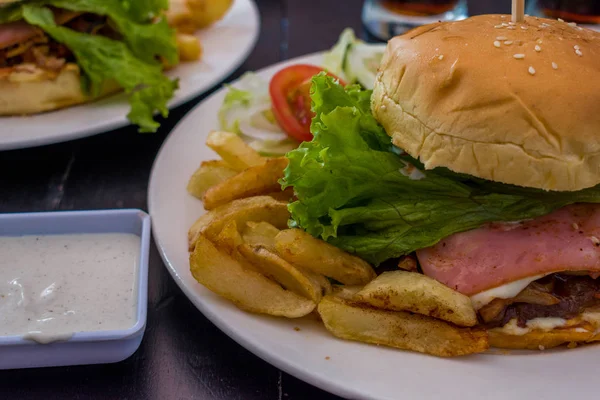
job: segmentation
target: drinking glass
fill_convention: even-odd
[[[394,36],[401,34],[415,27],[439,21],[454,21],[463,19],[467,17],[467,4],[466,0],[365,0],[362,17],[363,22],[368,31],[373,35],[381,40],[387,40]]]

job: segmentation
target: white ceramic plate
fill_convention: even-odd
[[[198,32],[203,48],[203,59],[198,62],[184,63],[167,74],[172,77],[179,77],[180,87],[169,104],[170,109],[180,105],[203,93],[225,78],[243,63],[254,46],[259,34],[260,21],[257,8],[253,0],[236,0],[224,19],[209,28]],[[38,115],[22,117],[0,117],[0,150],[23,148],[71,140],[96,134],[128,125],[127,114],[130,108],[127,99],[124,95],[116,95],[96,102]]]
[[[597,390],[596,378],[600,346],[543,352],[513,352],[508,354],[497,351],[482,355],[451,359],[441,359],[430,356],[336,339],[317,322],[309,319],[293,320],[279,319],[245,313],[210,292],[195,281],[189,271],[187,245],[187,229],[204,212],[201,202],[186,193],[186,186],[188,179],[201,162],[217,157],[204,144],[208,132],[218,126],[217,113],[224,96],[224,91],[220,90],[193,109],[172,132],[158,155],[151,174],[148,203],[153,222],[153,232],[165,264],[176,282],[197,308],[224,332],[244,347],[273,365],[313,385],[345,397],[360,399],[451,399],[471,400],[492,399],[528,399],[563,400],[576,394],[596,396]],[[321,56],[315,55],[292,60],[288,63],[320,63]],[[258,73],[267,79],[283,66],[277,64]]]

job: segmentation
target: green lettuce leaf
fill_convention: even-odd
[[[577,192],[560,193],[529,189],[494,183],[458,174],[442,169],[418,171],[419,163],[395,148],[370,111],[370,92],[355,86],[344,88],[329,77],[321,74],[313,78],[312,94],[314,117],[311,128],[314,138],[287,154],[290,163],[281,182],[283,187],[293,187],[298,199],[289,206],[292,217],[290,226],[303,228],[312,235],[326,240],[375,264],[433,245],[451,234],[476,228],[488,222],[524,220],[547,214],[556,209],[575,202],[600,202],[600,191],[597,187]]]
[[[168,115],[167,101],[173,96],[178,84],[163,75],[161,64],[156,61],[148,62],[137,57],[129,46],[124,42],[110,39],[105,37],[79,33],[67,28],[56,25],[50,9],[36,4],[27,4],[22,6],[23,18],[29,23],[41,28],[57,41],[64,44],[72,51],[88,82],[93,95],[98,93],[103,84],[110,81],[117,82],[129,95],[131,110],[128,116],[131,122],[139,126],[141,132],[154,132],[160,126],[153,118],[154,111],[158,111],[164,116]]]

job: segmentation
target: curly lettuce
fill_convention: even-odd
[[[173,96],[179,84],[163,75],[162,58],[170,65],[178,64],[178,57],[175,34],[161,15],[168,6],[168,0],[153,0],[138,2],[119,0],[36,0],[25,3],[20,3],[0,9],[0,23],[4,23],[22,20],[43,30],[56,41],[65,45],[71,50],[83,72],[84,78],[83,87],[88,90],[92,96],[97,96],[106,84],[117,83],[129,96],[131,110],[128,116],[131,122],[139,126],[141,132],[154,132],[160,126],[154,119],[154,113],[158,112],[166,117],[168,113],[167,103]],[[111,25],[121,36],[120,40],[78,32],[56,24],[50,7],[79,12],[91,13],[108,17]]]
[[[576,192],[561,193],[514,187],[460,175],[444,169],[422,171],[418,162],[393,146],[390,139],[370,111],[371,92],[356,86],[343,87],[324,74],[313,77],[312,96],[314,116],[311,127],[314,138],[286,155],[290,162],[281,183],[283,188],[293,187],[298,200],[288,205],[292,218],[289,225],[301,228],[376,265],[388,259],[398,257],[432,245],[451,234],[476,228],[488,222],[522,220],[545,215],[556,209],[575,202],[600,202],[600,191],[597,187]]]

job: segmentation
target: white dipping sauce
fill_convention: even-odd
[[[137,305],[137,275],[139,268],[140,238],[132,234],[111,233],[107,234],[88,234],[6,237],[0,236],[0,336],[21,335],[28,339],[43,343],[69,339],[74,333],[104,330],[118,330],[131,328],[135,324]]]

